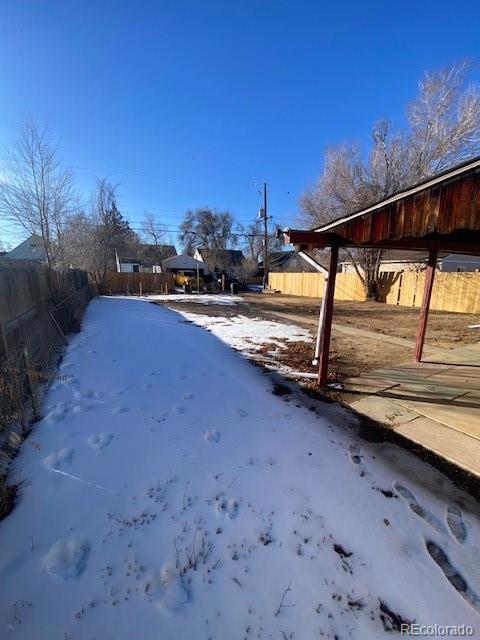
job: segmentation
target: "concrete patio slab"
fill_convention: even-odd
[[[345,379],[342,383],[345,391],[362,394],[373,394],[396,386],[398,383],[394,381],[388,381],[384,379],[364,376],[366,377],[352,377]]]
[[[420,363],[405,363],[372,371],[353,380],[352,387],[346,380],[345,389],[347,398],[349,392],[371,394],[359,399],[350,396],[349,405],[360,413],[385,425],[393,430],[474,474],[480,475],[480,343],[437,354]]]
[[[438,400],[451,400],[465,393],[465,391],[456,387],[430,383],[430,379],[422,383],[400,383],[393,387],[388,388],[382,392],[382,395],[395,398],[399,396],[409,398],[416,398]]]
[[[381,422],[390,427],[401,424],[418,417],[417,413],[390,400],[376,395],[372,395],[354,402],[350,405],[352,408],[376,421]]]
[[[477,405],[478,408],[462,406],[458,404],[440,404],[437,402],[425,402],[413,401],[405,399],[401,399],[393,401],[408,410],[424,416],[443,424],[455,430],[459,431],[476,438],[480,440],[480,406]]]
[[[424,417],[420,417],[394,428],[396,432],[430,450],[467,471],[480,475],[480,441],[445,425]]]

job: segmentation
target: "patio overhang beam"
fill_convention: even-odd
[[[297,230],[285,230],[283,234],[285,244],[293,244],[297,250],[318,248],[322,249],[333,246],[362,249],[387,249],[429,251],[445,252],[455,254],[480,255],[480,238],[475,232],[471,232],[473,237],[471,242],[460,241],[453,239],[437,237],[433,238],[404,238],[393,240],[387,240],[377,243],[358,243],[336,234]]]

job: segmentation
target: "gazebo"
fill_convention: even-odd
[[[427,265],[423,296],[416,338],[415,359],[418,363],[422,356],[438,251],[454,254],[480,255],[480,158],[475,158],[385,199],[369,207],[334,221],[322,227],[310,230],[286,229],[283,233],[285,243],[294,245],[297,250],[331,247],[329,274],[326,287],[320,332],[319,366],[318,385],[323,386],[327,381],[330,343],[335,284],[339,248],[374,249],[395,249],[428,251],[429,256]]]

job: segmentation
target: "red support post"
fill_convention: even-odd
[[[318,380],[318,385],[322,386],[326,384],[328,376],[329,353],[333,312],[334,293],[338,260],[338,246],[332,246],[331,249],[329,272],[326,290],[325,307],[321,330],[321,337]]]
[[[425,277],[423,296],[419,322],[416,338],[415,359],[416,362],[420,362],[422,357],[424,343],[430,306],[431,297],[438,254],[437,250],[430,250]]]

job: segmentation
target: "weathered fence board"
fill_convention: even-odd
[[[53,354],[64,339],[64,334],[78,328],[82,313],[91,295],[87,273],[76,270],[53,270],[34,262],[4,259],[0,263],[0,449],[4,444],[3,431],[7,425],[18,420],[22,415],[25,396],[36,394],[34,388],[39,380],[45,379]]]
[[[106,295],[121,294],[125,295],[154,294],[168,293],[174,289],[175,283],[174,275],[170,273],[164,274],[157,273],[137,272],[120,273],[116,272],[108,272],[105,277],[101,289],[101,293]]]
[[[431,309],[463,313],[480,313],[480,273],[464,273],[436,272],[431,301]],[[388,304],[413,307],[421,307],[424,279],[424,272],[403,272],[399,273],[381,273],[381,299]],[[313,297],[321,297],[323,292],[324,280],[323,274],[317,273],[269,273],[269,287],[286,294]],[[352,272],[347,274],[336,274],[335,300],[365,301],[365,294],[362,284],[358,276]]]

